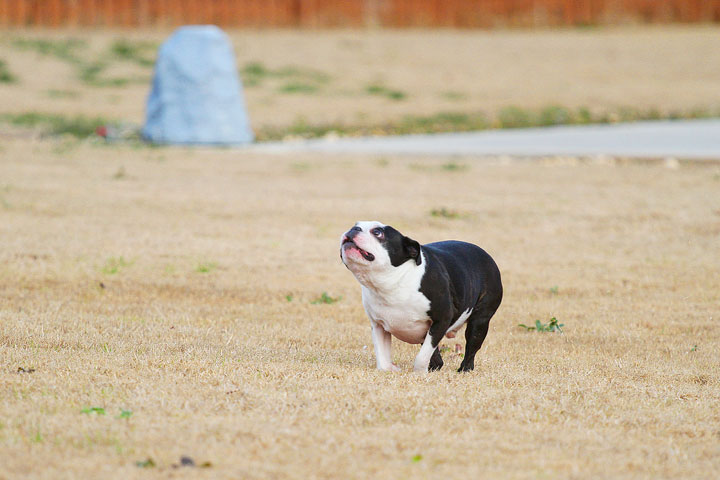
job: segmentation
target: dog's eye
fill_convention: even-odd
[[[382,239],[384,235],[384,233],[382,229],[378,228],[375,228],[371,230],[370,233],[377,238]]]

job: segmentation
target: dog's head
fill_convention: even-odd
[[[420,244],[416,241],[403,235],[394,228],[375,221],[362,221],[357,223],[341,237],[340,255],[343,262],[352,272],[372,270],[386,270],[392,267],[398,267],[410,261],[421,266],[422,258]]]

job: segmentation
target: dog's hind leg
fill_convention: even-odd
[[[484,340],[488,331],[490,318],[486,316],[479,316],[471,315],[468,321],[465,333],[466,345],[464,357],[458,370],[459,372],[470,371],[474,369],[474,359]]]
[[[464,357],[458,370],[460,372],[474,370],[474,361],[476,354],[481,347],[485,339],[488,332],[490,320],[495,313],[501,302],[502,294],[491,299],[486,296],[482,297],[476,309],[468,319],[465,333],[466,345]]]

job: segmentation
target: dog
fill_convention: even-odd
[[[414,362],[414,370],[420,372],[438,370],[444,365],[438,347],[442,337],[454,338],[457,331],[467,322],[465,353],[458,372],[474,370],[474,359],[487,334],[490,320],[502,302],[503,291],[500,272],[494,260],[482,248],[469,243],[457,241],[443,241],[422,245],[391,227],[376,221],[360,221],[341,236],[340,258],[362,286],[362,303],[370,321],[377,368],[383,371],[400,371],[391,359],[391,344],[392,336],[410,344],[423,344]]]

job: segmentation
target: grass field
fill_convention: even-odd
[[[254,156],[231,150],[158,149],[15,139],[3,141],[0,171],[0,478],[460,478],[712,478],[720,468],[720,393],[718,308],[720,300],[720,168],[717,164],[679,165],[547,160],[532,162],[486,159]],[[338,259],[338,238],[356,219],[381,219],[422,242],[453,238],[476,242],[488,250],[499,263],[507,292],[471,374],[456,374],[463,337],[444,341],[446,367],[427,376],[410,373],[417,347],[394,342],[394,360],[405,372],[392,375],[375,371],[369,325],[361,306],[359,286]],[[565,333],[528,332],[517,324],[547,323],[554,316]],[[191,457],[196,467],[178,467],[182,455]]]
[[[261,138],[278,138],[288,134],[321,135],[328,131],[371,133],[471,129],[539,124],[601,122],[647,118],[720,116],[720,28],[708,27],[631,27],[612,29],[573,29],[554,31],[241,31],[231,32],[253,127]],[[0,32],[0,113],[17,115],[35,112],[46,115],[99,117],[142,125],[155,51],[170,31],[81,31],[7,30]]]
[[[720,163],[559,158],[544,159],[262,155],[228,149],[153,148],[136,142],[108,145],[86,137],[103,118],[141,125],[154,51],[167,32],[59,32],[0,31],[0,139],[0,480],[116,478],[500,478],[504,479],[713,478],[720,468]],[[441,117],[461,123],[519,118],[552,105],[620,119],[629,110],[669,116],[719,108],[720,38],[717,28],[662,28],[543,32],[232,32],[254,129],[287,132],[300,125],[377,125],[451,112],[471,115]],[[390,224],[422,243],[453,238],[477,243],[493,255],[503,274],[505,296],[471,374],[457,374],[464,335],[443,341],[444,369],[425,376],[410,372],[418,347],[394,342],[394,360],[404,372],[378,373],[358,284],[339,260],[339,236],[356,221],[373,219]],[[564,333],[529,331],[519,325],[549,324],[555,317]],[[62,136],[38,136],[26,127],[40,124]],[[185,455],[195,466],[180,466]]]

